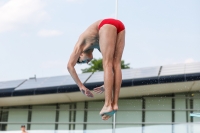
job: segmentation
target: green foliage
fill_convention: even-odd
[[[124,69],[129,69],[130,68],[129,64],[130,66],[130,63],[125,64],[125,61],[123,60],[121,60],[121,68]]]
[[[92,72],[99,71],[103,71],[103,66],[102,59],[94,59],[87,65],[91,66],[89,68],[81,69],[82,71],[82,73]],[[121,68],[124,69],[128,69],[131,67],[129,65],[131,64],[127,63],[126,65],[124,60],[122,60],[121,63]]]

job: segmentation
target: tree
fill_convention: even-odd
[[[99,71],[103,71],[103,66],[102,59],[94,59],[87,65],[91,66],[89,68],[81,69],[82,71],[82,73],[92,72]],[[127,63],[126,65],[124,60],[122,60],[121,63],[121,68],[124,69],[129,69],[130,68],[129,65],[131,64]]]

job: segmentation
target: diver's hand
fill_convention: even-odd
[[[105,90],[104,85],[102,85],[102,86],[94,88],[93,91],[98,94],[102,94]]]
[[[79,88],[82,93],[88,97],[94,97],[90,90],[83,85],[83,86]]]

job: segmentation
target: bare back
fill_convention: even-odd
[[[81,36],[83,36],[83,43],[80,45],[83,45],[84,49],[82,50],[85,51],[92,48],[98,48],[95,46],[99,45],[99,32],[98,27],[99,23],[103,20],[99,20],[97,21],[91,25],[83,32]]]

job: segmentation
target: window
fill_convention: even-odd
[[[8,111],[1,111],[0,114],[1,112],[0,117],[0,121],[3,122],[7,122],[8,120]],[[7,124],[0,124],[0,131],[6,131],[7,129]]]

